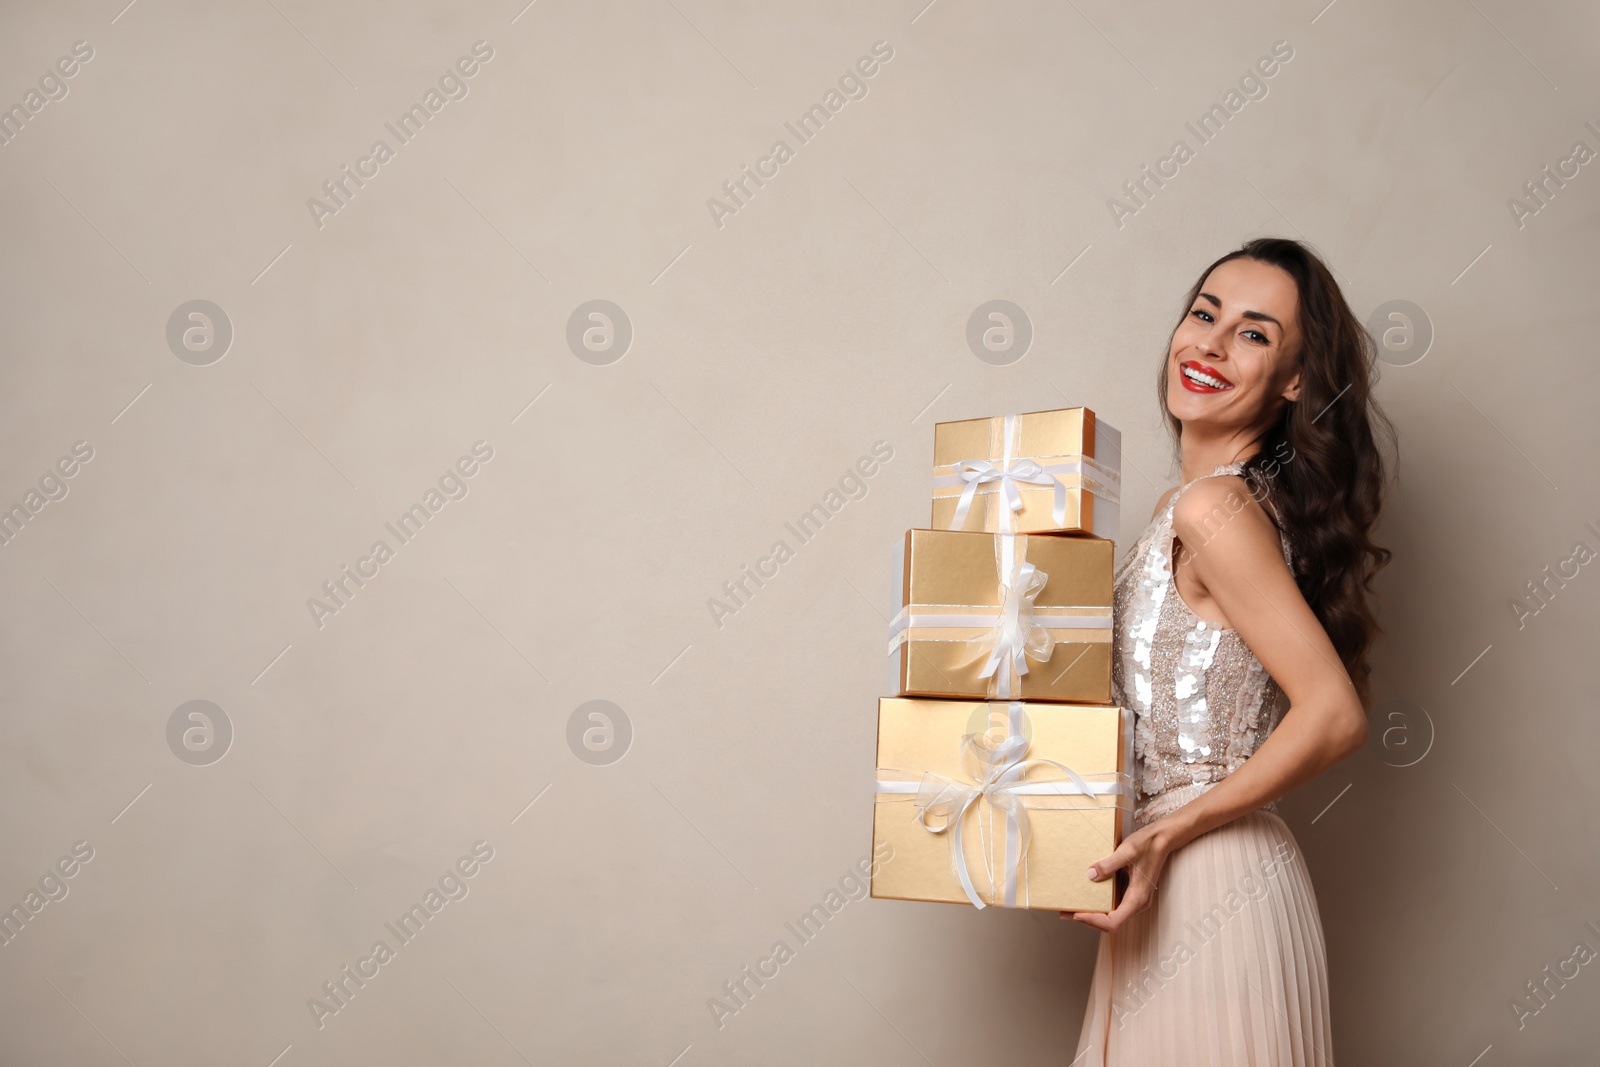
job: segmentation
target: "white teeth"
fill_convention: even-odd
[[[1188,367],[1180,367],[1181,372],[1191,380],[1215,388],[1223,389],[1231,387],[1228,383],[1204,373],[1197,372]]]

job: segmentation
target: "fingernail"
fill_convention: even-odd
[[[1087,871],[1087,877],[1091,880],[1098,880],[1098,873],[1096,867],[1090,866]]]

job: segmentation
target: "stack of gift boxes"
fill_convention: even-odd
[[[1111,704],[1113,545],[1119,529],[1120,435],[1084,407],[940,423],[935,427],[932,528],[908,530],[896,553],[889,642],[890,694],[879,701],[873,852],[894,858],[877,866],[870,883],[873,897],[1072,911],[1111,911],[1119,900],[1118,879],[1089,880],[1086,868],[1114,850],[1132,827],[1133,713]]]

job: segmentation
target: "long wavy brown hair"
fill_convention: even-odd
[[[1293,278],[1298,290],[1301,390],[1298,401],[1287,403],[1274,425],[1260,438],[1261,447],[1242,465],[1253,496],[1270,496],[1279,523],[1290,541],[1297,584],[1340,656],[1364,707],[1370,707],[1368,648],[1381,629],[1369,602],[1373,575],[1390,561],[1392,552],[1371,540],[1386,487],[1386,463],[1380,444],[1394,454],[1395,429],[1371,393],[1376,380],[1376,345],[1352,312],[1331,272],[1316,254],[1296,240],[1260,237],[1216,260],[1202,272],[1187,296],[1178,320],[1181,326],[1211,271],[1231,259],[1248,258],[1279,267]],[[1181,443],[1182,425],[1166,408],[1171,336],[1158,374],[1158,393],[1176,451]]]

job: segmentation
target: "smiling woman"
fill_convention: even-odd
[[[1158,501],[1153,519],[1116,574],[1114,593],[1113,700],[1135,712],[1135,832],[1090,868],[1089,878],[1126,877],[1128,888],[1115,912],[1070,914],[1103,932],[1074,1067],[1168,1063],[1309,1065],[1332,1062],[1327,956],[1316,898],[1304,863],[1285,865],[1263,897],[1237,909],[1223,891],[1251,869],[1298,852],[1293,834],[1275,809],[1277,799],[1364,745],[1368,691],[1365,652],[1377,627],[1367,601],[1368,582],[1390,554],[1370,541],[1385,479],[1375,430],[1389,425],[1370,397],[1374,349],[1321,260],[1296,241],[1261,238],[1211,264],[1191,291],[1163,361],[1157,387],[1181,456],[1182,482]],[[1191,957],[1195,929],[1218,929]]]

